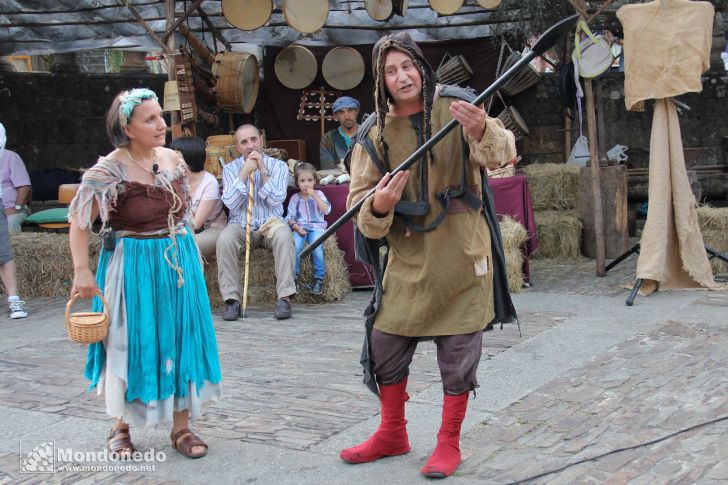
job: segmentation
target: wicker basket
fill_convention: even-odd
[[[105,312],[81,312],[71,313],[70,311],[73,304],[77,298],[77,295],[72,295],[66,306],[65,321],[68,333],[72,341],[83,344],[89,344],[99,342],[105,338],[108,332],[109,321],[108,314],[108,305],[102,294],[98,293],[99,298],[103,301]]]

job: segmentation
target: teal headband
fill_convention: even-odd
[[[145,88],[135,88],[121,95],[121,102],[119,107],[120,119],[122,126],[125,126],[130,118],[135,107],[142,103],[143,100],[151,99],[158,101],[157,95],[149,89]]]

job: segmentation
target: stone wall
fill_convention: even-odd
[[[19,153],[30,171],[58,168],[90,167],[99,156],[110,152],[112,148],[106,135],[104,118],[114,96],[122,90],[137,87],[149,87],[162,99],[167,74],[153,74],[143,71],[131,71],[114,74],[81,73],[77,72],[35,73],[0,73],[0,120],[6,127],[8,134],[8,148]],[[203,105],[204,110],[217,115],[218,125],[210,126],[198,120],[198,135],[204,138],[210,135],[228,132],[230,122],[234,126],[246,122],[254,122],[250,115],[234,115],[231,121],[228,114],[220,112],[216,108]]]
[[[115,95],[124,89],[136,87],[148,87],[156,92],[161,99],[166,75],[154,75],[143,72],[124,74],[36,73],[0,73],[0,119],[6,127],[8,136],[8,148],[19,153],[30,171],[54,168],[87,167],[93,164],[100,155],[110,152],[112,148],[105,131],[104,116]]]

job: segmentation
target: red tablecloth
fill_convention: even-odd
[[[348,268],[350,282],[353,288],[362,287],[370,287],[374,285],[374,277],[369,267],[363,263],[355,259],[354,246],[353,221],[349,220],[336,231],[337,240],[339,248],[343,251]],[[322,191],[332,206],[332,211],[325,218],[330,225],[346,212],[346,201],[349,190],[349,184],[330,184],[325,186],[316,186],[315,188]],[[298,191],[298,188],[288,187],[288,199],[294,193]],[[287,208],[288,200],[286,200],[285,207]]]
[[[507,214],[522,224],[528,233],[529,237],[523,249],[524,257],[524,264],[523,269],[525,281],[530,283],[529,257],[538,247],[538,239],[531,197],[526,176],[521,172],[512,177],[500,178],[489,178],[488,182],[492,190],[497,214],[500,219]]]

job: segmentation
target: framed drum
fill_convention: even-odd
[[[364,77],[365,69],[364,59],[358,51],[350,47],[335,47],[326,54],[322,64],[322,74],[327,83],[332,87],[338,90],[344,91],[352,89],[359,85]]]
[[[257,98],[259,86],[259,69],[256,56],[249,53],[227,51],[216,54],[211,70],[215,83],[214,91],[218,106],[225,111],[237,113],[249,113],[253,111]]]
[[[223,15],[231,25],[245,31],[252,31],[265,25],[268,21],[272,12],[273,6],[272,0],[222,0],[221,5]]]
[[[286,0],[282,5],[282,11],[286,22],[294,29],[302,33],[307,34],[315,32],[321,29],[325,24],[328,17],[329,9],[329,5],[328,0]]]
[[[305,88],[313,82],[317,75],[318,67],[316,59],[313,53],[305,47],[297,44],[292,44],[279,52],[274,62],[274,71],[279,82],[288,88],[296,90]]]
[[[430,8],[436,12],[441,15],[451,15],[461,8],[465,0],[429,0]]]
[[[436,71],[436,76],[439,83],[446,84],[451,84],[456,85],[467,81],[472,77],[474,73],[468,62],[466,60],[462,55],[456,55],[454,56],[447,52],[446,51]]]
[[[371,18],[378,21],[387,21],[394,15],[394,6],[391,0],[364,0],[365,9]]]
[[[508,95],[512,96],[527,89],[540,81],[541,75],[533,67],[529,62],[526,68],[522,69],[512,77],[502,86],[501,90]],[[504,61],[498,76],[501,75],[521,60],[522,56],[520,52],[516,51],[512,51]]]
[[[513,132],[515,140],[518,141],[522,139],[524,135],[529,134],[529,130],[519,112],[513,106],[508,106],[496,117],[502,121],[505,127]]]
[[[498,7],[501,3],[501,0],[476,0],[478,4],[482,7],[486,9],[494,9]]]
[[[408,8],[408,0],[393,0],[393,6],[394,12],[396,15],[404,17],[406,15]]]

